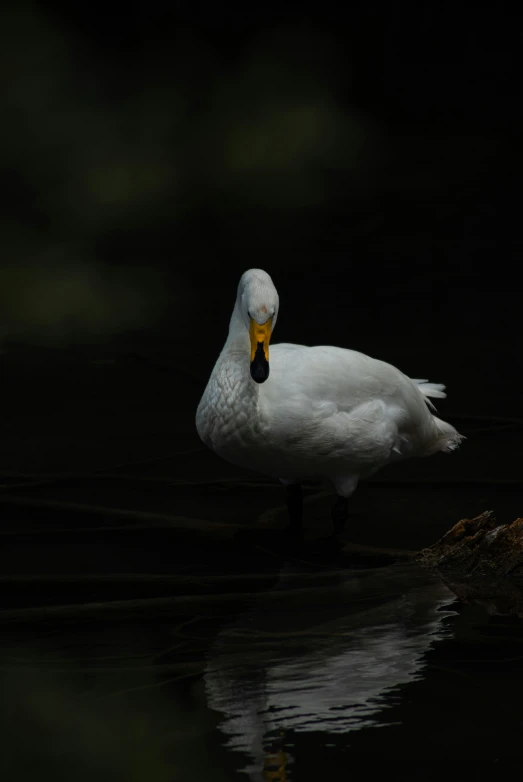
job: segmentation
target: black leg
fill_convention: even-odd
[[[303,508],[303,494],[301,484],[288,484],[286,487],[287,501],[287,505],[289,517],[289,523],[286,529],[288,533],[298,534],[302,532]]]
[[[342,532],[346,521],[348,517],[348,498],[340,496],[337,496],[336,500],[332,508],[331,513],[334,529],[334,534],[337,535]]]

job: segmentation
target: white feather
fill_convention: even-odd
[[[435,405],[430,401],[429,397],[436,398],[446,398],[445,385],[436,383],[431,383],[427,380],[423,379],[411,379],[417,385],[424,396],[427,404],[434,412],[436,409]]]

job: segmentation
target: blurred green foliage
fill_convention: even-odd
[[[2,752],[0,756],[0,775],[3,780],[55,782],[93,782],[173,782],[187,778],[202,782],[227,780],[230,772],[217,766],[215,752],[220,753],[219,739],[213,740],[210,752],[209,737],[215,729],[217,719],[197,697],[184,698],[172,680],[184,679],[184,675],[162,677],[161,665],[155,668],[149,655],[136,653],[136,646],[120,649],[120,653],[97,661],[99,650],[90,646],[84,649],[84,659],[78,659],[66,648],[61,652],[24,643],[21,648],[4,648],[0,664]],[[65,640],[71,648],[75,646],[74,636]]]
[[[0,217],[0,337],[74,338],[144,327],[173,303],[164,293],[168,284],[176,297],[176,283],[155,277],[150,268],[159,265],[181,275],[192,252],[201,251],[204,264],[213,260],[209,252],[219,251],[205,222],[218,223],[221,248],[282,233],[285,215],[328,205],[330,197],[368,187],[368,171],[376,163],[377,135],[368,120],[340,100],[335,49],[330,38],[306,32],[261,32],[256,42],[230,63],[219,57],[207,41],[193,34],[182,35],[171,45],[148,46],[142,56],[119,58],[117,39],[113,58],[97,51],[95,45],[40,6],[21,3],[1,13],[0,42],[5,79],[2,96],[5,117],[0,148],[0,166],[9,204]],[[108,283],[103,268],[109,264],[136,265],[135,276],[116,272]]]

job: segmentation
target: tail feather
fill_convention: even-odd
[[[458,448],[462,440],[467,439],[462,435],[450,424],[432,415],[432,420],[436,427],[436,436],[428,450],[427,455],[434,453],[438,451],[449,452]],[[446,398],[445,385],[438,383],[431,383],[424,379],[412,379],[422,393],[426,403],[433,410],[437,409],[428,397],[437,398]]]
[[[446,398],[447,394],[445,392],[446,385],[438,383],[432,383],[425,379],[412,379],[412,382],[415,383],[423,395],[427,404],[432,410],[436,410],[435,405],[430,401],[429,397],[436,398]]]
[[[431,452],[439,451],[448,452],[455,450],[465,438],[465,436],[460,434],[452,425],[434,416],[433,415],[433,420],[436,425],[436,429],[437,433],[434,447]]]
[[[427,380],[423,379],[413,379],[413,381],[420,389],[424,395],[424,396],[438,398],[446,398],[447,394],[445,393],[446,385],[439,383],[432,383]]]

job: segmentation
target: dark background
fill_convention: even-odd
[[[129,453],[137,459],[186,442],[197,444],[192,416],[225,336],[240,274],[255,265],[270,272],[280,292],[281,310],[275,340],[345,345],[394,363],[409,375],[447,384],[450,398],[440,407],[442,415],[518,415],[520,400],[520,311],[521,53],[521,18],[500,6],[443,12],[431,2],[412,9],[363,4],[340,11],[332,4],[287,8],[174,3],[167,9],[153,3],[101,10],[85,5],[19,4],[3,12],[0,34],[3,115],[0,166],[5,199],[0,221],[0,328],[4,405],[3,468],[21,470],[102,466]]]

